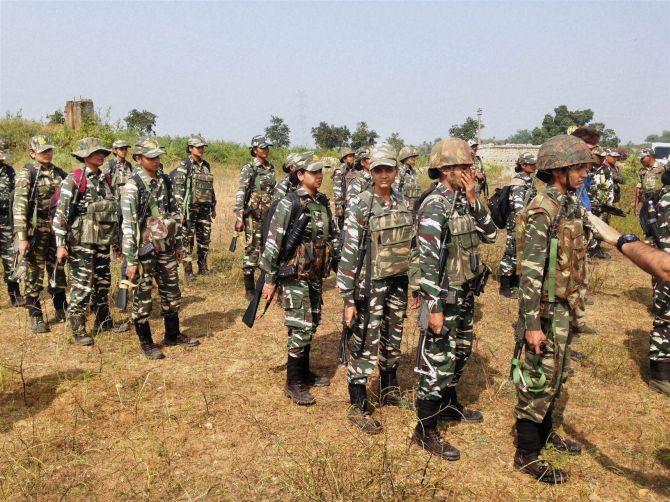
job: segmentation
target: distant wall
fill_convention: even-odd
[[[92,116],[94,113],[94,105],[92,99],[86,99],[82,100],[66,101],[65,112],[65,120],[67,126],[73,129],[77,129],[81,127],[86,116]]]
[[[512,176],[516,161],[522,153],[529,152],[536,155],[539,149],[539,145],[525,144],[506,144],[502,145],[490,144],[479,144],[478,154],[486,164],[488,162],[504,165],[505,170],[504,174]]]

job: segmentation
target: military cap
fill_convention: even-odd
[[[413,147],[409,146],[406,146],[402,148],[401,149],[398,156],[398,160],[401,162],[411,157],[417,157],[419,154],[417,149]]]
[[[645,148],[640,151],[638,155],[638,159],[641,160],[646,157],[650,156],[655,158],[655,155],[652,149],[648,148]]]
[[[468,145],[469,147],[478,146],[478,142],[475,138],[468,140]]]
[[[592,154],[600,157],[604,157],[606,154],[605,150],[599,146],[592,152]]]
[[[305,170],[307,165],[313,161],[314,154],[310,151],[306,152],[294,154],[295,156],[293,163],[292,168],[290,172],[296,172],[301,170]]]
[[[44,135],[37,135],[30,138],[29,143],[29,149],[37,153],[41,153],[50,149],[54,149],[54,148],[49,137]]]
[[[372,170],[380,166],[384,166],[397,167],[396,156],[396,152],[389,144],[382,144],[373,148],[370,154],[370,169]]]
[[[467,142],[459,138],[448,138],[440,141],[432,148],[429,161],[429,170],[439,169],[443,167],[462,165],[473,165],[473,161],[471,152]]]
[[[263,148],[267,148],[273,146],[272,142],[268,141],[266,137],[261,135],[257,135],[252,138],[251,143],[251,148],[255,148],[258,147]]]
[[[112,145],[112,149],[117,149],[126,147],[126,148],[130,146],[125,140],[115,140]]]
[[[561,134],[551,138],[540,147],[537,159],[537,165],[538,173],[571,166],[583,164],[593,163],[594,159],[590,149],[587,144],[576,136]]]
[[[339,150],[339,161],[342,162],[345,157],[349,155],[354,154],[354,152],[350,147],[346,146],[342,146]]]
[[[604,153],[605,156],[618,157],[620,157],[620,155],[616,150],[610,149],[606,149]]]
[[[287,156],[286,160],[282,167],[283,171],[286,173],[290,173],[294,169],[292,169],[295,164],[296,158],[300,155],[297,153],[289,153]]]
[[[312,161],[301,167],[296,169],[297,170],[302,170],[310,172],[317,172],[322,171],[325,167],[325,166],[323,162],[319,160],[320,161]]]
[[[87,137],[77,141],[77,149],[70,154],[81,161],[98,151],[102,151],[106,156],[110,154],[111,150],[105,147],[100,139],[95,137]]]
[[[12,156],[9,150],[9,143],[5,140],[0,140],[0,160],[11,160]]]
[[[188,139],[187,147],[188,146],[198,147],[207,146],[207,144],[203,137],[199,134],[192,134]]]
[[[521,165],[528,164],[536,164],[537,160],[535,156],[531,153],[529,152],[525,152],[521,154],[517,160],[517,163]]]
[[[369,159],[370,157],[370,153],[369,148],[363,147],[360,148],[355,151],[355,160],[358,162],[366,158]]]
[[[156,139],[151,137],[146,136],[142,136],[137,139],[133,153],[133,156],[143,156],[149,158],[154,158],[158,157],[163,154],[165,154],[165,150],[159,145]]]

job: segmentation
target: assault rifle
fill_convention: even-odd
[[[253,191],[257,174],[257,172],[254,168],[254,172],[249,181],[245,189],[242,207],[243,215],[243,222],[250,212],[248,208],[249,202],[251,198]],[[229,252],[235,252],[237,247],[237,243],[239,232],[235,231],[235,233],[231,241],[229,248]]]
[[[593,209],[597,212],[602,212],[610,214],[614,216],[621,217],[626,217],[627,213],[621,209],[611,205],[605,203],[595,202],[593,204]]]

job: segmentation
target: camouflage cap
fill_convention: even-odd
[[[444,167],[460,165],[473,165],[473,161],[472,154],[468,145],[464,140],[457,138],[447,138],[435,144],[431,151],[429,162],[429,169],[438,169]]]
[[[112,149],[126,148],[130,146],[125,140],[115,140],[112,145]]]
[[[551,138],[542,145],[539,150],[537,160],[537,166],[538,172],[543,171],[548,171],[576,165],[594,163],[594,158],[589,147],[584,141],[573,135],[561,134]]]
[[[207,146],[207,144],[203,137],[199,134],[192,134],[188,139],[187,147],[188,146],[198,147]]]
[[[521,154],[517,160],[517,163],[521,165],[528,164],[536,164],[537,160],[535,156],[531,153],[529,152],[525,152]]]
[[[257,135],[252,138],[251,143],[251,148],[255,148],[258,147],[263,148],[267,148],[273,146],[272,142],[268,141],[266,137],[261,135]]]
[[[111,150],[105,147],[100,139],[95,137],[87,137],[77,141],[77,149],[70,154],[81,161],[96,152],[101,151],[107,156],[111,153]]]
[[[360,162],[362,160],[366,158],[369,159],[370,157],[370,152],[369,148],[365,147],[360,147],[362,148],[357,149],[355,153],[355,158],[356,162]]]
[[[602,147],[598,146],[593,150],[592,154],[600,157],[604,157],[606,154],[605,150]]]
[[[345,157],[349,155],[355,154],[355,153],[352,148],[351,148],[347,146],[341,146],[339,150],[339,161],[342,162]]]
[[[398,160],[401,162],[411,157],[417,157],[419,154],[417,149],[413,147],[409,146],[406,146],[402,148],[401,149],[398,156]]]
[[[155,158],[161,155],[165,154],[165,149],[164,151],[155,138],[146,136],[142,136],[137,139],[133,153],[133,156],[143,156],[149,158]]]
[[[616,157],[620,157],[620,155],[616,150],[610,149],[606,149],[604,153],[605,156]]]
[[[294,154],[295,156],[291,172],[296,172],[300,170],[306,169],[307,165],[312,162],[314,156],[313,152],[309,151],[308,152],[298,153]]]
[[[477,140],[473,138],[473,139],[468,140],[468,142],[467,142],[469,147],[477,146],[479,145]]]
[[[373,170],[377,167],[384,166],[397,167],[396,156],[396,151],[388,144],[382,144],[373,148],[370,154],[370,169]]]
[[[289,153],[287,156],[286,160],[282,167],[282,168],[285,173],[288,173],[292,172],[296,159],[299,155],[298,153]]]
[[[12,156],[9,150],[10,145],[9,144],[6,140],[0,140],[0,160],[11,160]]]
[[[43,135],[37,135],[30,138],[29,143],[29,149],[36,153],[41,153],[50,149],[54,149],[55,148],[51,143],[50,137]]]
[[[641,160],[646,157],[649,156],[656,158],[655,157],[654,151],[650,148],[645,148],[640,151],[638,155],[638,159]]]
[[[308,163],[302,167],[297,170],[304,170],[310,172],[318,172],[322,171],[325,167],[324,163],[323,162],[319,160],[320,161],[313,161]]]

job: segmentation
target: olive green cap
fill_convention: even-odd
[[[110,154],[111,150],[105,147],[100,139],[95,137],[87,137],[77,141],[77,149],[70,154],[81,161],[98,151],[102,151],[106,156]]]

